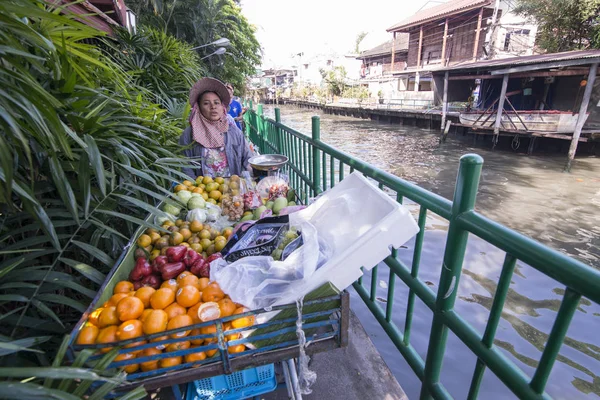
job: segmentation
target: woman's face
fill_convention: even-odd
[[[199,103],[200,111],[203,116],[207,119],[211,121],[217,121],[222,118],[224,110],[223,106],[219,97],[213,92],[205,92],[201,97]]]

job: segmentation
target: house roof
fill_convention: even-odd
[[[393,39],[386,42],[368,50],[366,50],[360,53],[359,56],[355,57],[357,59],[363,59],[375,56],[387,54],[391,54],[392,49],[393,45]],[[406,51],[408,50],[409,34],[401,33],[396,35],[395,44],[394,48],[395,52]]]
[[[583,50],[581,51],[573,51],[557,53],[550,53],[538,55],[524,56],[474,62],[454,65],[446,68],[439,68],[434,72],[447,71],[472,70],[491,69],[504,69],[514,67],[549,63],[548,69],[561,66],[559,62],[563,62],[564,66],[566,61],[570,65],[582,65],[600,62],[600,50]],[[553,67],[552,63],[556,63]]]
[[[388,32],[403,31],[411,27],[421,25],[428,22],[459,13],[460,13],[491,4],[491,0],[450,0],[449,2],[422,10],[387,29]]]

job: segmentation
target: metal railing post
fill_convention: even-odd
[[[278,147],[277,151],[281,154],[283,149],[282,142],[281,134],[281,130],[278,126],[276,129],[277,141],[277,147]],[[281,121],[281,117],[280,110],[279,108],[275,108],[275,121],[278,123],[282,122]]]
[[[257,107],[257,136],[259,140],[261,153],[265,154],[264,135],[265,135],[263,111],[263,104],[258,104]]]
[[[319,148],[313,144],[312,149],[312,171],[313,191],[313,195],[316,196],[321,192],[320,177],[321,160]],[[312,116],[312,140],[318,143],[320,142],[320,116]]]
[[[443,314],[453,309],[458,290],[459,283],[469,232],[461,228],[456,220],[461,214],[473,210],[475,203],[482,168],[483,160],[478,154],[468,154],[461,157],[459,171],[455,188],[451,214],[440,279],[437,295],[424,373],[423,383],[421,390],[420,399],[431,399],[432,388],[439,385],[440,375],[444,357],[448,332],[448,328],[443,322]]]

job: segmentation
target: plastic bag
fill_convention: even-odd
[[[234,302],[242,304],[251,309],[270,307],[280,299],[286,297],[303,295],[296,290],[306,283],[318,268],[322,266],[332,255],[331,250],[318,236],[315,228],[310,222],[303,222],[294,226],[301,231],[302,245],[298,247],[287,256],[284,261],[276,261],[270,256],[249,256],[238,260],[230,264],[224,259],[215,260],[211,264],[210,279],[216,281],[224,292],[228,294]]]
[[[241,174],[243,178],[241,182],[241,192],[243,199],[244,210],[250,210],[255,209],[263,205],[262,201],[256,189],[256,186],[251,177],[249,171],[245,171]]]
[[[222,211],[220,207],[214,204],[210,203],[206,203],[206,207],[207,213],[206,222],[214,222],[218,220],[221,217]]]

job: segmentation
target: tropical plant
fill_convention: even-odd
[[[343,66],[337,66],[330,70],[321,70],[320,72],[327,86],[328,90],[332,95],[336,96],[340,96],[344,91],[346,87],[347,72]]]
[[[541,48],[550,52],[557,52],[590,48],[600,48],[600,0],[517,0],[514,12],[528,17],[538,25],[538,30],[535,43]]]
[[[232,0],[132,0],[127,3],[135,10],[140,19],[141,23],[162,29],[176,37],[189,43],[194,47],[202,46],[197,49],[198,53],[204,60],[207,70],[207,75],[226,81],[231,82],[239,93],[245,91],[246,77],[255,73],[255,68],[260,62],[261,57],[259,44],[255,36],[255,29],[242,14],[239,4]],[[219,46],[210,44],[221,38],[228,38],[230,42],[225,55],[212,55]]]
[[[62,13],[60,8],[49,10],[45,0],[5,0],[0,3],[0,35],[3,44],[0,53],[0,252],[0,367],[0,379],[13,383],[24,376],[13,371],[20,367],[44,367],[52,365],[58,371],[33,370],[25,377],[41,377],[89,380],[97,376],[74,374],[72,370],[60,368],[62,353],[59,349],[63,335],[70,331],[88,305],[135,230],[141,225],[149,226],[144,219],[148,212],[160,213],[154,205],[170,194],[165,187],[185,176],[177,170],[189,163],[177,156],[181,121],[166,116],[166,110],[157,105],[146,87],[140,87],[132,77],[94,45],[102,38],[102,33]],[[46,397],[71,399],[68,383],[44,386],[49,391]],[[21,399],[32,397],[22,394],[34,386],[22,383]],[[116,385],[123,376],[117,375],[110,383]],[[0,396],[5,397],[7,385],[3,385]]]
[[[130,82],[147,90],[148,96],[153,97],[156,103],[163,104],[168,100],[187,101],[189,90],[193,83],[207,74],[199,56],[190,45],[177,39],[173,36],[160,30],[141,25],[135,34],[123,29],[116,32],[117,40],[105,40],[107,53],[112,59],[130,78]]]

